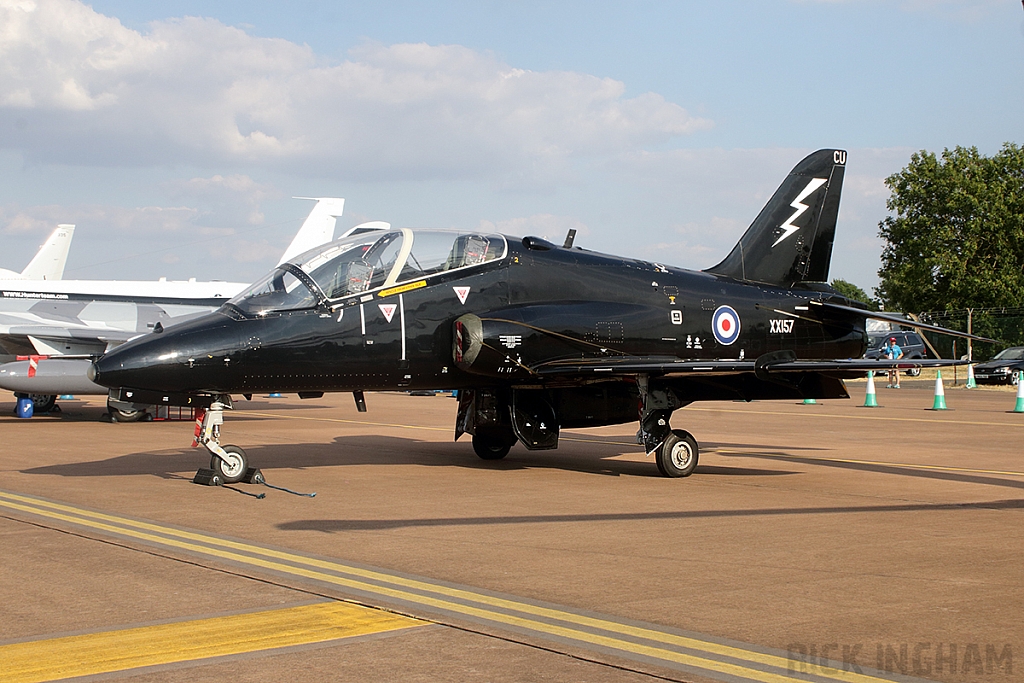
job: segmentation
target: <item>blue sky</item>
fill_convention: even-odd
[[[575,227],[581,246],[697,268],[708,267],[724,256],[787,172],[806,152],[833,145],[850,151],[832,274],[869,288],[877,284],[879,221],[886,215],[884,178],[905,165],[912,151],[966,145],[993,154],[1006,141],[1021,143],[1024,102],[1024,9],[1015,1],[964,0],[737,2],[386,3],[304,2],[74,2],[70,0],[0,0],[0,95],[0,267],[20,269],[58,221],[78,224],[66,277],[254,279],[273,265],[309,207],[292,196],[345,196],[343,227],[374,218],[410,226],[492,227],[514,234],[539,234],[558,239]]]

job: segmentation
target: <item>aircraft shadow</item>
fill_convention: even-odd
[[[881,464],[831,461],[810,457],[802,457],[781,452],[762,452],[737,454],[725,453],[716,454],[722,457],[732,457],[753,458],[807,464],[817,466],[888,474],[920,478],[997,486],[1020,489],[1024,489],[1024,480],[1016,480],[981,474],[936,470],[914,469],[906,467],[897,467]]]
[[[613,454],[602,454],[580,442],[567,443],[559,450],[530,452],[518,446],[503,460],[485,461],[477,458],[466,438],[458,443],[430,442],[398,437],[367,435],[338,437],[331,443],[279,444],[246,448],[251,466],[266,469],[310,469],[326,467],[370,465],[412,465],[508,471],[541,468],[611,476],[660,477],[652,457],[640,461],[615,459]],[[752,458],[910,477],[1024,489],[1024,481],[972,473],[911,469],[880,464],[839,462],[790,454],[784,451],[761,451],[738,454],[706,452],[705,457],[715,456],[716,462],[703,461],[696,470],[695,476],[774,476],[800,474],[793,470],[752,468],[722,464],[718,458]],[[209,465],[209,456],[204,449],[182,449],[127,454],[101,460],[26,468],[22,473],[76,477],[151,475],[169,479],[181,478],[180,472]],[[742,446],[722,443],[714,445],[725,448]]]
[[[278,529],[286,531],[319,531],[327,533],[349,531],[382,530],[423,527],[468,526],[505,524],[564,523],[615,521],[673,520],[831,514],[844,513],[878,513],[928,511],[958,511],[966,509],[980,509],[1001,510],[1024,509],[1024,498],[972,503],[930,503],[864,506],[838,506],[799,508],[776,508],[615,513],[548,515],[518,515],[483,517],[372,520],[344,519],[298,520],[277,525]]]
[[[652,458],[641,461],[616,460],[612,455],[596,453],[585,444],[574,443],[555,451],[530,452],[517,446],[504,460],[488,461],[477,458],[466,438],[458,443],[427,442],[411,438],[369,435],[338,437],[331,443],[279,444],[248,448],[243,444],[251,466],[266,469],[311,469],[325,467],[369,465],[414,465],[507,471],[542,468],[612,476],[661,477]],[[102,460],[35,467],[23,470],[22,473],[73,477],[151,475],[167,478],[180,478],[180,471],[208,466],[209,456],[204,449],[181,449],[126,454]],[[695,472],[696,476],[776,476],[796,473],[786,470],[700,464]]]

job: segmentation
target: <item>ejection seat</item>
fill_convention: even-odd
[[[365,291],[369,288],[374,269],[371,265],[362,260],[355,260],[340,264],[331,283],[330,290],[327,294],[328,298],[332,299]]]
[[[445,271],[478,264],[488,260],[488,253],[490,246],[490,241],[484,236],[474,234],[460,236],[455,241],[443,269]]]

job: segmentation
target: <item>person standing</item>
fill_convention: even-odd
[[[890,360],[898,360],[902,358],[904,354],[902,349],[896,342],[896,337],[890,337],[887,342],[884,351],[885,356]],[[888,371],[888,377],[889,383],[886,388],[900,388],[899,368],[893,368]]]

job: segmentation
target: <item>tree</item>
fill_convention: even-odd
[[[879,273],[881,283],[875,291],[887,309],[920,312],[971,308],[1024,307],[1024,148],[1007,142],[995,156],[985,157],[975,148],[944,149],[940,157],[926,151],[913,154],[907,167],[884,181],[892,193],[886,204],[891,214],[879,224],[879,234],[885,241]]]
[[[830,283],[832,288],[847,298],[867,304],[870,309],[877,310],[877,302],[873,300],[863,289],[856,285],[842,279],[836,278]]]

